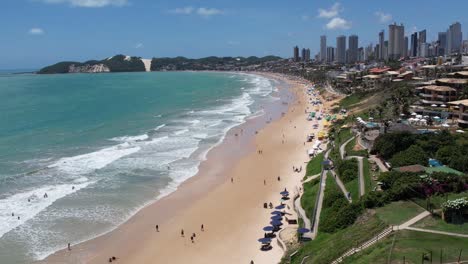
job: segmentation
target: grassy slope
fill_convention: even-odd
[[[374,216],[364,222],[355,224],[345,229],[339,231],[333,234],[319,233],[318,237],[314,240],[306,243],[301,249],[300,247],[298,254],[293,258],[291,263],[301,263],[303,257],[309,255],[310,257],[304,263],[309,263],[320,264],[329,263],[357,244],[362,243],[366,241],[385,228],[385,224],[376,217]]]
[[[354,148],[356,144],[356,138],[355,138],[349,142],[346,146],[345,148],[347,156],[364,156],[364,158],[368,154],[366,150],[354,150]]]
[[[320,184],[319,183],[319,179],[317,179],[306,183],[303,185],[304,191],[304,192],[301,198],[301,205],[305,211],[307,215],[308,218],[312,220],[313,210],[314,212],[317,196],[317,192],[318,194]]]
[[[315,157],[308,162],[306,169],[306,177],[315,175],[320,173],[322,168],[322,164],[321,164],[324,158],[324,152],[320,153]]]
[[[409,201],[397,201],[399,202],[394,202],[380,208],[377,208],[376,211],[377,215],[381,220],[389,225],[399,225],[405,222],[415,216],[424,211],[421,207],[414,203]]]
[[[371,174],[369,162],[367,158],[364,158],[363,161],[363,168],[365,187],[365,191],[366,193],[372,191],[375,186],[375,184],[372,179],[371,176]]]
[[[435,216],[429,216],[420,221],[413,225],[413,227],[423,228],[426,229],[442,231],[455,233],[468,234],[468,222],[466,222],[462,224],[454,224],[448,223],[443,220],[439,217]]]
[[[351,193],[351,197],[354,203],[358,201],[360,196],[359,195],[359,179],[357,178],[345,184],[346,189]]]
[[[467,248],[468,242],[468,238],[461,238],[406,230],[402,230],[371,247],[357,254],[345,259],[344,263],[362,264],[367,263],[386,263],[389,257],[392,246],[392,242],[395,236],[395,243],[391,255],[390,263],[403,263],[403,257],[407,263],[421,263],[422,254],[425,253],[429,256],[432,251],[433,263],[439,263],[441,250],[442,250],[442,262],[446,263],[456,261],[462,248],[462,260],[468,260],[468,252]],[[427,259],[425,263],[431,263]]]

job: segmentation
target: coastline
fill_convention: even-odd
[[[174,263],[188,262],[205,263],[208,258],[210,262],[237,263],[247,262],[248,255],[242,252],[250,252],[250,259],[258,259],[254,263],[270,263],[274,259],[278,262],[283,253],[276,244],[271,252],[259,252],[257,239],[263,235],[262,227],[268,224],[269,214],[262,206],[264,201],[275,201],[279,199],[278,192],[286,187],[291,190],[301,181],[302,175],[295,174],[291,176],[291,165],[306,166],[299,161],[306,160],[306,147],[303,143],[307,130],[303,128],[293,129],[289,122],[301,127],[306,124],[302,109],[295,111],[296,107],[305,107],[304,92],[303,86],[288,80],[288,91],[298,97],[289,105],[287,113],[281,118],[281,112],[274,109],[265,109],[265,114],[249,119],[243,124],[230,130],[221,144],[212,149],[199,167],[199,173],[180,185],[177,191],[143,208],[126,222],[110,232],[72,247],[72,251],[62,250],[46,258],[43,262],[50,263],[90,263],[107,261],[108,257],[115,256],[123,263],[157,262],[165,260]],[[181,226],[187,234],[196,232],[200,237],[192,247],[187,239],[180,238],[180,229],[176,226]],[[241,242],[245,244],[237,255],[233,250],[219,254],[224,249],[233,247],[226,246],[227,240],[231,243]],[[285,144],[270,141],[275,138],[281,137],[281,133],[274,135],[278,129],[285,131],[286,138],[293,137],[290,142],[288,138]],[[260,145],[267,152],[273,152],[260,160],[254,149]],[[276,75],[254,73],[272,79],[286,81],[285,79]],[[288,162],[280,162],[268,168],[272,160],[282,159],[286,153]],[[281,183],[276,181],[278,170],[283,175]],[[200,233],[199,227],[203,222],[206,232]],[[232,261],[224,259],[225,253],[232,255]],[[189,254],[194,249],[208,253]],[[161,232],[155,233],[155,224],[159,224]],[[229,235],[229,229],[236,230],[236,236]],[[253,176],[245,175],[245,171],[260,175]],[[230,183],[229,176],[233,176],[235,183]],[[267,186],[263,186],[263,179],[267,179]],[[218,208],[221,201],[225,208]],[[220,242],[215,234],[223,238]],[[255,188],[263,188],[258,193]],[[162,249],[155,253],[154,248]],[[297,133],[305,135],[296,137]],[[188,251],[182,255],[180,251]],[[244,129],[242,135],[239,129]],[[247,217],[242,220],[241,215]],[[252,231],[241,230],[246,228]]]

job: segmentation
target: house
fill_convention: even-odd
[[[448,102],[448,104],[450,108],[453,112],[454,120],[456,116],[457,122],[459,127],[464,128],[468,128],[468,99],[464,99],[466,100],[461,100]]]

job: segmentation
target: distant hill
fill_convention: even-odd
[[[156,71],[181,71],[190,70],[197,71],[206,70],[229,71],[235,71],[244,70],[251,66],[260,65],[266,62],[281,60],[281,58],[276,56],[254,57],[256,56],[246,57],[209,57],[197,59],[191,59],[183,57],[167,58],[154,58],[151,60],[146,60],[139,57],[133,57],[122,55],[118,55],[102,60],[92,60],[84,62],[79,62],[69,61],[61,62],[43,68],[36,73],[41,74],[77,73],[123,72],[133,72]]]

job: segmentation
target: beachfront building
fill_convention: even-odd
[[[450,106],[450,108],[453,112],[453,119],[456,119],[457,121],[458,126],[462,128],[468,128],[468,99],[464,99],[466,100],[453,101],[448,103]]]
[[[447,86],[431,85],[426,86],[422,86],[415,89],[419,92],[420,101],[422,105],[427,106],[431,106],[435,107],[445,105],[449,102],[457,99],[457,90],[451,87]]]
[[[448,30],[447,31],[447,55],[449,55],[455,53],[459,53],[461,48],[462,40],[462,35],[461,24],[458,22],[456,22],[451,25],[450,25]]]
[[[403,23],[399,26],[395,23],[391,25],[389,25],[389,32],[388,53],[388,59],[393,60],[397,60],[404,56],[404,47],[405,43],[404,28]]]
[[[384,49],[385,36],[384,35],[384,30],[382,30],[379,34],[379,45],[378,56],[378,60],[384,60],[386,56]]]
[[[299,62],[300,61],[299,52],[299,47],[297,46],[295,46],[293,50],[293,59],[295,62]]]
[[[323,63],[327,61],[328,61],[327,56],[327,42],[326,37],[327,36],[324,35],[320,36],[320,61]]]
[[[358,59],[358,36],[356,35],[350,35],[348,39],[348,56],[347,63],[352,64],[356,63]]]
[[[418,54],[418,37],[417,32],[414,32],[411,36],[411,42],[410,53],[410,57],[416,57]]]
[[[326,57],[327,63],[333,63],[331,62],[335,61],[335,48],[333,47],[327,47],[327,52]]]
[[[341,35],[337,37],[336,42],[336,62],[339,64],[345,64],[346,62],[346,36],[342,35]]]

